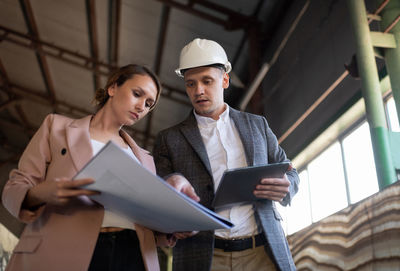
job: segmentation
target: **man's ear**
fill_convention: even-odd
[[[223,88],[226,89],[229,87],[229,80],[230,82],[229,78],[230,78],[228,73],[224,72],[223,77]]]
[[[114,84],[110,86],[107,90],[107,92],[110,97],[114,96],[117,86],[117,85],[115,82]]]

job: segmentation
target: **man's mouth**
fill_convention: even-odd
[[[205,99],[200,99],[196,101],[197,104],[201,104],[209,101]]]

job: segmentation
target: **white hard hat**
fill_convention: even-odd
[[[183,77],[182,70],[215,64],[220,64],[224,66],[227,73],[231,71],[232,67],[223,48],[216,42],[211,40],[197,38],[190,42],[181,50],[179,68],[175,70],[176,74],[181,77]]]

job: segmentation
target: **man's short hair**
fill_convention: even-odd
[[[225,65],[218,63],[216,63],[214,64],[213,64],[202,66],[199,67],[211,67],[217,68],[224,72],[226,72]],[[187,69],[183,69],[181,70],[181,74],[184,75],[186,71],[190,70],[188,69],[192,69],[194,68],[191,68]],[[198,67],[194,67],[197,68],[198,68]]]

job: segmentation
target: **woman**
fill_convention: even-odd
[[[133,125],[154,108],[160,96],[161,86],[155,75],[146,67],[135,65],[129,65],[119,69],[110,76],[105,88],[97,91],[96,98],[98,105],[98,113],[79,119],[73,119],[53,114],[47,116],[43,123],[31,140],[20,159],[18,168],[11,171],[9,179],[3,191],[2,199],[5,207],[17,218],[27,224],[16,247],[6,270],[159,270],[154,232],[131,222],[107,210],[86,197],[97,193],[80,187],[92,183],[93,179],[83,179],[71,181],[72,177],[83,167],[104,144],[110,140],[117,144],[149,170],[155,172],[154,162],[148,152],[138,147],[132,138],[120,128],[125,125]],[[163,245],[173,245],[172,241],[168,242],[163,234],[157,237]]]

